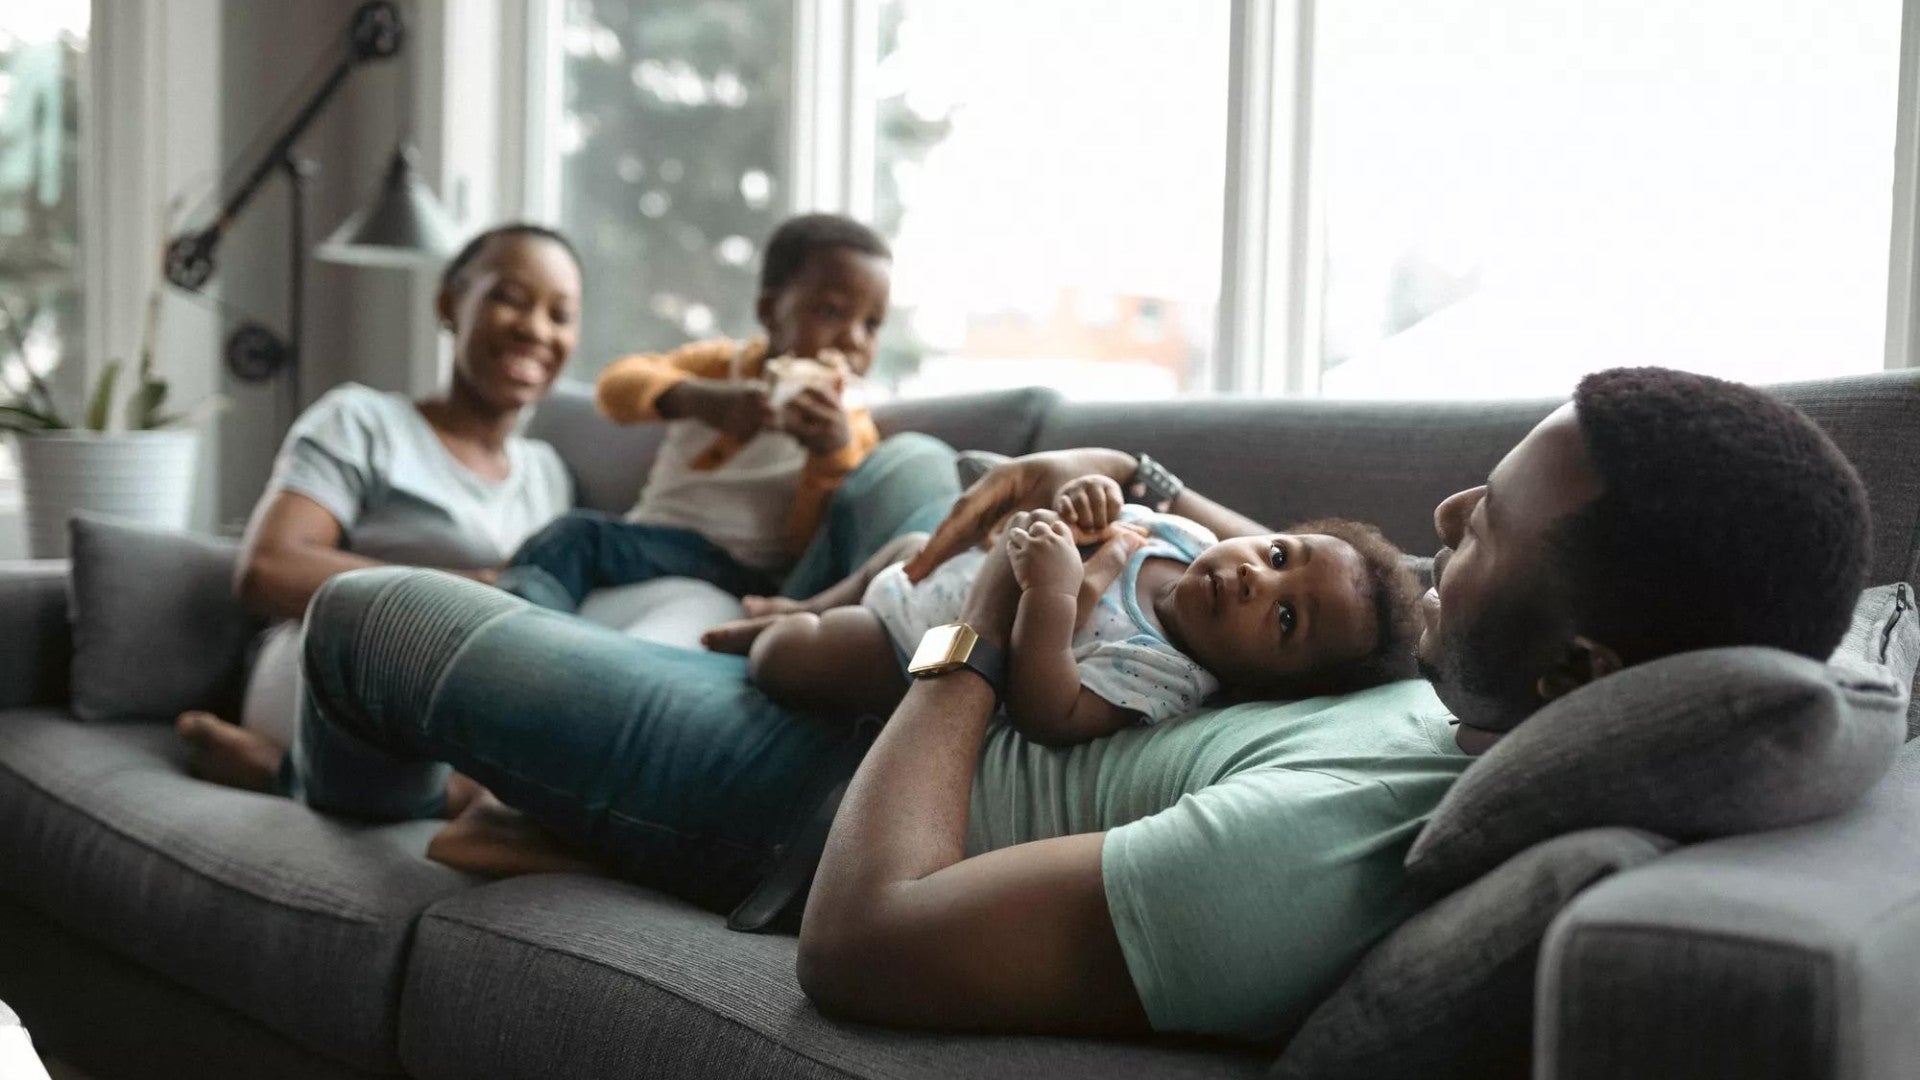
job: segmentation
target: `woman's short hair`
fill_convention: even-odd
[[[476,235],[449,260],[443,269],[439,284],[442,291],[457,289],[467,271],[487,245],[496,239],[524,236],[551,241],[564,249],[577,267],[584,268],[578,251],[567,237],[555,229],[527,222],[511,222],[489,228]]]

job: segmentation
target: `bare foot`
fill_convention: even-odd
[[[701,634],[701,644],[711,651],[736,655],[746,655],[754,642],[765,629],[774,622],[785,617],[787,613],[773,613],[719,624]]]
[[[518,811],[506,806],[490,793],[481,788],[468,806],[433,837],[426,851],[428,858],[456,868],[492,877],[507,877],[525,874],[555,872],[603,873],[601,866],[584,853],[568,845]]]
[[[741,603],[746,615],[753,619],[770,615],[811,610],[806,601],[782,597],[756,596],[749,595],[741,598]]]
[[[258,734],[226,721],[209,712],[190,709],[176,719],[176,731],[191,747],[189,770],[193,775],[221,785],[259,792],[270,792],[275,789],[277,775],[285,752],[284,748]]]

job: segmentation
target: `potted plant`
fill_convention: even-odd
[[[116,391],[123,368],[118,360],[104,365],[86,398],[85,410],[76,417],[62,409],[41,371],[31,362],[25,331],[9,309],[0,312],[11,332],[14,356],[0,359],[0,431],[14,435],[23,484],[29,556],[60,559],[68,554],[67,521],[75,510],[94,511],[171,528],[186,528],[191,510],[198,439],[194,427],[223,404],[217,397],[185,411],[168,411],[169,384],[155,374],[151,354],[161,298],[157,290],[149,297],[143,346],[132,388],[115,414]]]

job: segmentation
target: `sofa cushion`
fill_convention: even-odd
[[[417,914],[434,900],[470,887],[474,879],[421,857],[436,821],[381,827],[352,826],[324,818],[289,800],[219,787],[185,776],[183,747],[171,729],[148,724],[82,724],[51,710],[13,710],[0,717],[0,890],[81,935],[338,1060],[375,1071],[395,1069],[395,1025],[403,958]]]
[[[152,719],[170,721],[185,709],[207,709],[236,716],[247,648],[261,624],[245,615],[233,593],[234,543],[83,514],[77,514],[71,519],[73,656],[72,663],[72,711],[81,720]]]
[[[909,431],[930,435],[959,450],[977,450],[1006,455],[1019,455],[1034,449],[1035,438],[1047,414],[1061,401],[1059,393],[1041,387],[893,401],[874,408],[875,423],[884,437]]]
[[[1450,790],[1406,856],[1409,878],[1436,893],[1468,883],[1535,842],[1578,829],[1610,825],[1641,828],[1685,842],[1799,824],[1845,810],[1887,770],[1904,736],[1908,683],[1881,673],[1856,672],[1768,648],[1738,647],[1694,651],[1634,666],[1553,701],[1494,745]]]
[[[565,1076],[577,1080],[647,1076],[859,1077],[1248,1077],[1265,1069],[1264,1055],[1254,1052],[1079,1039],[915,1033],[828,1021],[807,1003],[794,977],[794,938],[732,933],[720,918],[656,893],[609,879],[544,874],[495,884],[435,904],[420,924],[403,997],[401,1057],[410,1074],[423,1080]]]
[[[556,386],[528,424],[526,435],[552,443],[576,479],[578,505],[613,513],[624,512],[633,506],[666,430],[664,423],[620,425],[597,413],[590,384],[566,381]],[[874,408],[875,422],[884,437],[907,431],[927,433],[959,449],[980,449],[1015,455],[1029,451],[1044,416],[1060,396],[1054,391],[1032,388],[890,402]]]
[[[580,605],[577,616],[639,639],[687,649],[701,649],[700,634],[716,624],[744,616],[740,600],[712,583],[690,578],[671,577],[595,590]]]
[[[1588,886],[1612,874],[1649,861],[1672,847],[1672,841],[1635,830],[1604,828],[1572,833],[1536,844],[1404,924],[1377,946],[1331,998],[1314,1011],[1278,1059],[1272,1075],[1283,1080],[1486,1080],[1527,1076],[1536,960],[1544,933],[1563,907]]]

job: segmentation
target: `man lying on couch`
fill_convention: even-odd
[[[1428,901],[1405,884],[1402,860],[1423,822],[1475,754],[1548,700],[1620,668],[1681,650],[1735,643],[1773,645],[1822,659],[1840,638],[1865,570],[1867,508],[1857,476],[1808,419],[1755,390],[1679,373],[1640,369],[1596,375],[1498,465],[1487,485],[1446,500],[1435,519],[1450,549],[1420,648],[1435,683],[1403,682],[1338,699],[1233,708],[1053,752],[990,722],[995,689],[967,669],[919,680],[866,758],[841,805],[806,913],[798,970],[804,988],[828,1012],[890,1024],[1003,1031],[1195,1031],[1261,1040],[1289,1029],[1376,942]],[[738,659],[649,646],[439,574],[377,569],[335,578],[309,610],[306,664],[316,715],[303,726],[294,759],[308,802],[368,818],[423,816],[438,809],[448,761],[545,826],[631,877],[724,911],[748,895],[817,794],[814,779],[844,747],[844,728],[777,710],[746,681]],[[1076,451],[1023,457],[988,474],[955,508],[914,570],[978,539],[1004,512],[1046,504],[1061,481],[1096,471],[1131,480],[1138,463],[1114,451]],[[969,601],[966,621],[991,642],[1006,642],[1016,594],[1008,573],[984,572]],[[1226,537],[1266,531],[1188,490],[1172,506]]]
[[[1412,913],[1399,875],[1401,856],[1452,774],[1408,729],[1419,695],[1367,692],[1365,709],[1316,714],[1293,730],[1284,711],[1265,711],[1280,726],[1266,742],[1227,723],[1229,709],[1133,754],[1079,755],[1049,767],[989,733],[995,690],[968,668],[919,680],[865,759],[841,807],[809,900],[798,959],[802,986],[823,1009],[848,1018],[921,1027],[1126,1033],[1177,1030],[1259,1037],[1287,1029],[1378,936]],[[1443,549],[1425,605],[1418,657],[1440,700],[1458,721],[1457,750],[1478,755],[1548,701],[1627,666],[1692,649],[1758,643],[1824,660],[1842,638],[1867,565],[1867,504],[1861,483],[1837,450],[1802,414],[1753,389],[1657,368],[1596,374],[1500,462],[1484,485],[1449,497],[1434,512]],[[1042,504],[1060,480],[1091,468],[1128,469],[1131,462],[1096,451],[1022,458],[989,475],[965,496],[910,572],[924,573],[1010,511]],[[1024,765],[1049,796],[1097,799],[1119,826],[979,851],[980,821],[1002,801],[1034,801],[1003,773]],[[964,620],[989,641],[1005,642],[1016,595],[1005,572],[982,575]],[[1225,536],[1261,530],[1190,492],[1175,507]],[[1151,809],[1112,791],[1104,770],[1153,788]]]

